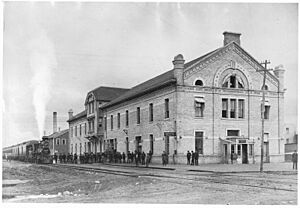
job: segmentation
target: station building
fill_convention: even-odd
[[[185,63],[183,55],[177,55],[173,61],[173,69],[136,86],[125,92],[111,101],[101,106],[104,120],[103,149],[113,148],[120,152],[125,152],[138,150],[147,153],[150,149],[153,153],[153,161],[161,162],[161,156],[164,150],[169,156],[169,162],[173,159],[178,163],[186,163],[186,151],[197,151],[199,155],[199,163],[228,163],[230,159],[230,154],[235,152],[238,156],[237,163],[251,163],[260,161],[262,130],[261,119],[263,115],[265,120],[264,135],[264,162],[284,161],[284,142],[283,136],[284,112],[284,70],[281,64],[271,72],[266,72],[265,103],[262,104],[263,87],[263,66],[241,47],[240,33],[224,32],[223,46],[189,62]],[[261,114],[261,108],[264,108],[264,115]]]
[[[101,86],[87,93],[84,105],[85,106],[85,110],[73,116],[73,112],[71,109],[69,112],[69,118],[67,122],[69,123],[69,136],[70,140],[69,151],[72,155],[76,153],[78,155],[86,153],[97,153],[103,151],[104,132],[103,121],[103,113],[100,107],[123,94],[124,92],[128,91],[128,89],[109,87],[103,87]]]

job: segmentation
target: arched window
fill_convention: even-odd
[[[198,86],[203,86],[203,81],[198,79],[198,80],[195,81],[195,85]]]
[[[235,75],[231,75],[233,76],[228,77],[224,83],[223,83],[222,87],[225,88],[244,88],[244,85],[241,79]]]
[[[265,84],[264,90],[268,90],[268,86],[266,85]],[[263,85],[261,89],[263,90]]]

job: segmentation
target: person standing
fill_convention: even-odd
[[[296,149],[292,155],[293,169],[297,170],[297,161],[298,155]]]
[[[143,151],[141,156],[142,164],[143,165],[145,165],[145,161],[146,155],[144,151]]]
[[[187,152],[187,165],[190,165],[190,162],[191,154],[188,150]]]
[[[194,163],[195,161],[195,153],[193,151],[191,152],[192,160],[191,165],[192,165],[196,164]]]
[[[195,153],[195,165],[198,165],[199,154],[196,150]]]

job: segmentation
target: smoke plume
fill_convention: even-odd
[[[51,90],[52,82],[53,70],[56,66],[56,61],[54,45],[47,36],[46,32],[43,30],[38,34],[29,42],[30,46],[30,66],[33,73],[33,77],[31,80],[31,87],[33,90],[33,103],[35,110],[35,117],[37,122],[39,133],[39,138],[43,137],[44,125],[45,127],[46,107],[48,102],[51,97]]]

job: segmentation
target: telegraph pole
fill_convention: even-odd
[[[265,102],[265,88],[266,72],[270,70],[267,69],[267,65],[270,64],[270,61],[265,60],[265,61],[261,63],[264,67],[264,69],[263,70],[259,70],[257,71],[262,71],[264,72],[263,77],[262,96],[261,110],[262,128],[261,145],[261,157],[260,168],[260,172],[263,172],[263,166],[264,148],[264,122]]]

